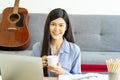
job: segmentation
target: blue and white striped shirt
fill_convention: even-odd
[[[81,72],[81,54],[79,46],[74,43],[69,42],[64,38],[63,44],[62,45],[58,52],[59,62],[64,70],[65,70],[66,73],[64,74],[80,74]],[[34,44],[33,47],[33,52],[34,56],[40,57],[40,53],[42,49],[42,44],[41,46],[40,42],[38,42]],[[49,76],[53,76],[53,75],[49,73]],[[51,49],[52,52],[52,47],[50,47]],[[50,53],[52,53],[51,51]]]

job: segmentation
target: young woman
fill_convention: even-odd
[[[67,13],[64,9],[58,8],[57,8],[53,10],[48,14],[46,21],[44,29],[44,33],[42,45],[40,42],[35,43],[33,46],[33,50],[34,56],[38,56],[42,57],[42,58],[44,73],[45,76],[53,76],[69,74],[77,74],[81,73],[81,54],[79,46],[77,46],[74,42],[73,34],[72,33],[71,24]],[[54,55],[59,57],[59,64],[58,62],[57,67],[49,66],[47,65],[47,61],[46,57],[49,55]]]

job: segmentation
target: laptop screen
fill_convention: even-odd
[[[43,72],[42,63],[42,59],[39,57],[26,56],[18,55],[1,54],[0,54],[0,66],[2,78],[2,80],[43,80]]]

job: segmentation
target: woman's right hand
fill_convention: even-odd
[[[47,67],[48,63],[47,65],[47,56],[42,56],[42,60],[43,68],[46,67]]]

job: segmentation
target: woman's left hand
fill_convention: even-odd
[[[61,66],[59,62],[56,67],[50,66],[47,67],[50,72],[58,75],[64,75],[65,73],[65,71]]]

